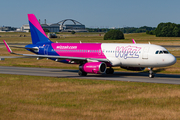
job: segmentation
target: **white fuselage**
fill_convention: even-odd
[[[110,62],[111,62],[112,66],[116,66],[131,67],[162,67],[171,65],[175,63],[176,62],[176,58],[171,54],[165,48],[161,46],[149,44],[126,44],[102,43],[101,47],[104,54]],[[157,52],[158,51],[160,52]]]

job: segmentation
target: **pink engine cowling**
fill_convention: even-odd
[[[83,72],[90,73],[100,74],[105,72],[106,70],[106,64],[103,62],[88,62],[90,63],[86,63],[80,66],[79,65],[79,69],[83,71]]]

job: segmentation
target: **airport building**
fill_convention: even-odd
[[[69,32],[73,31],[78,32],[89,32],[85,29],[85,25],[84,25],[79,22],[75,20],[70,19],[67,19],[63,20],[57,23],[51,24],[46,24],[46,19],[44,24],[41,24],[42,28],[48,30],[50,32]],[[24,32],[29,32],[30,28],[29,25],[23,25],[20,30]],[[40,20],[39,21],[40,23]],[[72,23],[69,23],[70,22]]]
[[[0,32],[5,32],[16,31],[17,28],[12,27],[8,26],[2,26],[4,27],[0,27]]]
[[[61,25],[57,24],[49,24],[51,25],[45,24],[41,24],[42,28],[45,29],[46,29],[50,32],[59,32],[59,26]],[[29,25],[24,25],[21,27],[21,31],[25,32],[29,32],[30,28]]]
[[[85,25],[84,25],[77,21],[72,19],[67,19],[63,20],[57,23],[61,24],[60,25],[60,31],[63,32],[69,32],[73,31],[78,32],[89,32],[85,29]],[[67,23],[70,22],[72,23]]]
[[[28,23],[27,25],[23,25],[20,29],[20,30],[17,31],[28,32],[29,32],[30,28]]]

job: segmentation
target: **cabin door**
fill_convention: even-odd
[[[142,55],[142,59],[148,59],[148,57],[149,47],[144,47]]]

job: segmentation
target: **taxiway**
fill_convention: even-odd
[[[148,73],[141,72],[137,73],[131,72],[116,72],[112,75],[108,75],[104,74],[100,75],[101,74],[88,74],[86,77],[78,76],[78,70],[60,69],[42,68],[38,68],[20,67],[14,67],[4,66],[0,66],[0,73],[3,74],[9,74],[24,75],[41,76],[45,76],[63,78],[74,78],[85,79],[104,80],[124,81],[135,82],[139,82],[154,83],[173,84],[180,84],[180,75],[168,74],[156,74],[155,78],[148,78]]]

